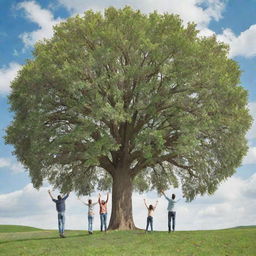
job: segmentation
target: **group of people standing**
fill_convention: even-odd
[[[168,202],[168,208],[167,206],[168,214],[168,232],[175,231],[175,223],[176,217],[175,204],[181,199],[175,200],[176,196],[173,193],[171,198],[167,197],[163,190],[161,192],[164,196]],[[154,212],[158,203],[158,200],[157,200],[155,205],[150,205],[148,206],[145,199],[144,198],[144,203],[148,211],[147,221],[146,228],[145,232],[147,232],[150,224],[151,230],[152,232],[153,230],[153,218]]]
[[[87,206],[88,206],[88,230],[89,234],[93,234],[93,221],[95,213],[94,210],[94,206],[98,203],[100,208],[100,212],[99,210],[100,216],[100,228],[102,232],[104,228],[105,233],[107,230],[107,205],[109,198],[109,193],[107,193],[107,199],[105,200],[101,200],[101,194],[99,194],[98,198],[98,202],[93,203],[91,199],[88,200],[88,203],[83,202],[79,197],[79,200]]]
[[[88,232],[89,234],[93,234],[93,222],[95,213],[94,208],[96,204],[99,204],[100,210],[100,220],[101,226],[100,224],[101,231],[107,231],[107,205],[109,198],[109,193],[107,193],[107,197],[106,201],[101,199],[101,194],[99,194],[98,198],[98,202],[94,202],[90,199],[89,198],[88,203],[84,202],[79,198],[78,199],[87,206],[88,206]],[[58,214],[58,224],[59,234],[61,238],[65,238],[64,234],[65,226],[65,200],[68,198],[69,194],[68,194],[63,197],[60,196],[62,195],[58,195],[57,199],[53,198],[53,197],[50,190],[48,190],[48,192],[52,200],[56,205],[56,210]]]
[[[84,202],[79,198],[78,199],[84,204],[88,207],[88,233],[93,235],[93,222],[95,213],[94,208],[96,204],[99,204],[100,224],[100,230],[107,232],[107,205],[109,198],[109,193],[107,193],[107,199],[102,201],[101,194],[99,194],[97,202],[92,202],[91,198],[88,201],[88,203]],[[58,215],[58,222],[59,234],[61,238],[65,238],[64,234],[65,226],[65,200],[68,198],[69,194],[68,194],[63,197],[60,195],[58,195],[57,199],[53,198],[50,190],[47,190],[52,200],[56,204],[56,208]],[[179,200],[175,201],[175,194],[172,194],[171,198],[167,197],[163,190],[161,192],[164,196],[168,202],[168,208],[167,206],[168,214],[168,232],[175,231],[175,222],[176,216],[175,205]],[[147,232],[150,226],[152,232],[153,230],[153,215],[158,203],[157,200],[155,205],[147,205],[145,198],[144,203],[148,211],[147,221],[146,228],[145,232]]]

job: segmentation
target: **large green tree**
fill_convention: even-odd
[[[91,193],[95,188],[107,189],[112,185],[112,213],[109,227],[113,229],[131,229],[135,228],[132,216],[132,190],[136,189],[141,192],[153,189],[158,190],[181,186],[186,200],[193,200],[197,194],[213,193],[220,182],[233,174],[240,163],[247,150],[245,135],[251,121],[247,107],[247,93],[239,84],[240,71],[236,62],[228,58],[228,47],[214,38],[200,38],[194,24],[184,25],[178,16],[167,14],[161,15],[156,12],[146,15],[127,7],[123,9],[107,8],[104,14],[87,10],[83,17],[78,16],[70,18],[54,28],[54,35],[51,39],[42,41],[36,44],[33,59],[27,61],[12,84],[12,92],[9,98],[14,117],[13,121],[7,130],[6,142],[14,145],[16,156],[28,170],[35,188],[39,188],[45,178],[63,192],[73,191],[85,195]]]

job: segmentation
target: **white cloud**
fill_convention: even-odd
[[[256,24],[252,25],[246,30],[240,33],[240,35],[236,36],[232,30],[230,28],[224,29],[223,33],[217,36],[218,40],[222,41],[230,45],[230,57],[242,56],[247,57],[252,57],[256,56]]]
[[[5,167],[10,165],[10,160],[6,158],[0,158],[0,168]]]
[[[247,155],[244,157],[243,161],[243,165],[248,164],[256,164],[256,147],[249,147],[249,148]]]
[[[176,226],[178,230],[215,229],[225,228],[243,225],[249,225],[256,224],[256,205],[255,201],[256,189],[256,173],[246,180],[237,177],[233,177],[222,183],[216,193],[212,196],[199,197],[199,198],[190,203],[186,203],[183,199],[178,203],[176,208],[177,214]],[[7,224],[13,224],[28,225],[47,229],[51,228],[56,229],[56,214],[55,205],[50,199],[47,193],[48,187],[43,187],[38,191],[33,188],[31,183],[21,190],[6,194],[0,195],[0,223]],[[87,208],[79,201],[72,192],[66,203],[66,227],[69,229],[87,229]],[[142,195],[133,193],[133,212],[135,224],[141,228],[145,228],[147,212],[142,199],[146,197],[148,204],[154,204],[158,195],[154,192],[150,193]],[[167,201],[161,196],[154,215],[154,230],[167,230]],[[99,225],[98,206],[95,208],[94,228],[99,230]],[[177,199],[181,197],[181,190],[175,190],[173,191],[168,191],[166,195],[171,195],[173,192],[177,194]],[[90,197],[95,201],[97,200],[97,192]],[[111,199],[108,208],[110,214],[111,204]],[[58,195],[57,191],[54,191],[54,197]],[[109,213],[108,219],[111,217]]]
[[[34,45],[35,42],[44,38],[48,38],[52,37],[53,33],[53,26],[57,24],[63,20],[59,18],[55,19],[54,18],[53,14],[48,10],[42,8],[34,1],[25,1],[20,3],[19,3],[17,7],[19,9],[23,9],[25,12],[25,17],[30,21],[38,25],[39,29],[36,30],[31,32],[24,32],[24,33],[20,35],[20,37],[25,45],[25,47],[29,47]]]
[[[5,67],[0,68],[0,94],[8,94],[10,91],[10,86],[11,82],[15,77],[17,74],[18,70],[22,69],[21,68],[21,65],[15,62],[11,62],[8,66],[3,66]]]
[[[216,34],[215,33],[215,32],[210,29],[206,27],[201,27],[199,32],[198,35],[204,37],[208,37]]]
[[[19,173],[24,172],[24,168],[21,163],[14,161],[9,158],[0,158],[0,168],[7,168],[13,172],[14,173]]]

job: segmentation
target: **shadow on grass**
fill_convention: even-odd
[[[50,240],[60,240],[64,239],[66,240],[77,237],[85,237],[89,235],[87,234],[81,234],[77,235],[74,235],[68,236],[65,238],[60,238],[59,236],[53,237],[34,238],[20,239],[10,240],[4,241],[0,241],[0,245],[5,244],[17,242],[35,241]]]

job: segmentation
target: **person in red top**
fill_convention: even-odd
[[[106,201],[102,200],[101,199],[101,194],[99,194],[98,202],[100,207],[100,217],[101,227],[101,231],[103,231],[103,225],[106,233],[107,229],[107,205],[109,197],[109,193],[107,193],[107,197]]]

